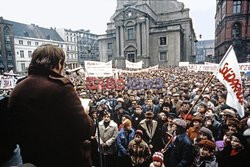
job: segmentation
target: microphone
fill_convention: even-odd
[[[83,67],[79,67],[74,69],[69,69],[64,72],[68,75],[70,75],[72,73],[77,72],[82,69],[83,69]]]

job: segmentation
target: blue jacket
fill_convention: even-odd
[[[134,129],[131,129],[130,133],[129,134],[128,139],[126,133],[123,128],[119,131],[117,138],[117,146],[118,156],[124,156],[128,155],[128,145],[130,141],[134,139],[135,132]]]

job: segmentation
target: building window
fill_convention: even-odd
[[[126,31],[128,31],[128,40],[134,39],[134,32],[133,28],[130,28]]]
[[[22,50],[20,50],[20,58],[24,58],[24,51]]]
[[[112,49],[112,43],[108,43],[108,49]]]
[[[233,39],[237,39],[241,37],[241,24],[239,23],[235,23],[234,25],[233,23],[232,32],[232,37]]]
[[[111,61],[112,59],[112,55],[108,55],[108,61]]]
[[[240,13],[241,11],[241,7],[242,1],[238,0],[234,0],[233,5],[233,13],[236,14]]]
[[[37,42],[35,42],[35,46],[38,46],[40,44]]]
[[[167,43],[166,37],[160,37],[160,45],[166,45]]]
[[[19,40],[19,44],[22,45],[23,45],[23,40]]]
[[[28,51],[28,57],[31,58],[32,56],[32,51]]]
[[[30,46],[31,46],[31,41],[27,41],[27,45]]]
[[[163,51],[165,52],[160,52],[160,58],[159,56],[160,61],[166,61],[167,59],[167,51]]]
[[[24,71],[25,71],[25,63],[21,63],[21,70]]]

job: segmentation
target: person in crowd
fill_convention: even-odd
[[[118,127],[116,123],[112,120],[110,118],[110,113],[106,112],[105,111],[103,119],[99,124],[98,128],[95,135],[98,143],[99,143],[99,151],[102,156],[102,160],[101,160],[104,166],[105,167],[115,167],[116,149],[116,139],[118,132]]]
[[[92,107],[90,110],[89,114],[93,122],[93,125],[94,129],[91,135],[91,154],[92,164],[93,166],[97,166],[98,162],[98,146],[97,141],[95,136],[97,128],[98,115],[97,110],[95,107]]]
[[[19,144],[20,146],[22,158],[24,163],[31,163],[37,166],[73,166],[77,167],[90,166],[91,161],[88,149],[89,141],[91,136],[92,122],[89,116],[85,113],[82,105],[71,81],[61,75],[63,71],[65,62],[65,55],[63,50],[55,45],[46,44],[40,46],[34,50],[28,70],[28,76],[19,81],[10,96],[8,108],[11,113],[11,125],[13,129],[13,137],[15,140],[15,144]]]
[[[215,141],[213,135],[212,131],[209,129],[205,127],[201,127],[199,131],[199,135],[200,134],[198,138],[196,139],[198,139],[197,142],[200,140],[206,140]]]
[[[187,124],[186,123],[183,119],[177,118],[173,120],[173,125],[172,127],[175,132],[176,136],[173,140],[173,141],[166,153],[166,155],[165,157],[167,158],[166,162],[166,166],[171,167],[177,167],[175,166],[183,167],[187,167],[192,165],[194,160],[194,149],[192,145],[192,143],[189,137],[187,136],[186,131]]]
[[[149,167],[165,167],[164,162],[163,164],[164,160],[164,157],[162,153],[160,152],[155,152],[152,157],[153,162],[151,163]]]
[[[131,166],[131,163],[129,155],[128,148],[129,142],[133,140],[134,138],[135,132],[133,128],[132,129],[132,124],[130,120],[128,119],[126,119],[123,123],[123,127],[119,132],[116,140],[117,146],[118,156],[118,160],[120,165],[119,166],[123,167],[127,167]]]
[[[198,138],[200,134],[199,131],[202,126],[202,118],[198,116],[196,116],[192,118],[192,123],[191,121],[192,126],[187,130],[187,133],[192,142],[194,143],[197,138]]]
[[[113,116],[113,120],[114,120],[116,124],[117,122],[118,128],[121,124],[122,126],[122,119],[124,115],[129,115],[129,113],[125,111],[121,105],[117,105],[115,108],[115,112]]]
[[[212,109],[208,108],[205,114],[204,127],[205,127],[209,129],[213,132],[213,135],[215,139],[215,141],[220,140],[221,140],[223,136],[222,135],[222,124],[215,118],[218,118],[215,113],[214,113]]]
[[[208,108],[214,109],[214,105],[210,100],[210,95],[209,94],[205,94],[204,96],[203,94],[203,101],[201,102],[205,103]]]
[[[134,167],[142,167],[149,166],[149,164],[151,153],[150,149],[147,143],[142,139],[143,133],[141,130],[136,130],[135,135],[133,140],[131,141],[130,142],[128,146],[128,152],[130,156],[132,165]]]
[[[205,114],[207,109],[207,105],[205,103],[201,102],[198,106],[198,108],[195,114],[194,112],[194,115],[199,115],[202,119],[203,121],[205,118]]]
[[[213,141],[209,140],[202,140],[198,143],[199,151],[199,152],[195,158],[194,162],[192,166],[195,167],[218,167],[218,164],[216,160],[215,153],[215,143]]]
[[[131,116],[132,123],[133,129],[136,129],[134,130],[138,129],[138,126],[140,122],[144,119],[145,119],[145,116],[143,112],[142,111],[142,107],[139,105],[138,104],[135,108],[135,110],[133,114]]]
[[[137,101],[135,100],[133,100],[131,104],[133,105],[128,109],[128,113],[131,115],[135,112],[137,104]]]
[[[147,111],[145,114],[145,119],[140,122],[138,130],[139,129],[143,131],[143,140],[148,144],[150,148],[152,153],[159,150],[160,137],[160,133],[157,121],[153,120],[154,115],[152,111]]]
[[[173,106],[172,105],[173,112],[177,113],[178,116],[179,114],[179,109],[180,109],[182,105],[182,101],[180,99],[180,95],[178,93],[174,93],[172,96],[172,97],[171,101]]]
[[[248,158],[247,152],[244,146],[245,146],[245,140],[241,135],[235,134],[230,134],[230,136],[226,139],[226,144],[223,149],[223,150],[218,153],[217,152],[218,164],[220,166],[226,166],[230,167],[237,166],[240,164],[240,166],[247,167],[250,165]]]

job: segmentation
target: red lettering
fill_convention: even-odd
[[[115,82],[113,78],[108,78],[106,81],[106,85],[107,89],[114,89],[115,85],[114,87],[114,82]]]
[[[98,89],[97,84],[95,84],[96,78],[94,77],[87,77],[86,79],[87,89],[97,89],[97,87]]]
[[[117,91],[118,90],[122,90],[124,87],[124,80],[122,79],[117,79],[115,80],[116,86]]]
[[[239,80],[239,79],[234,78],[236,77],[236,76],[235,72],[231,69],[233,68],[228,68],[229,63],[225,63],[223,68],[220,68],[219,71],[223,76],[224,80],[226,80],[230,85],[232,89],[236,95],[237,98],[239,103],[242,105],[243,105],[243,90],[242,85]]]

